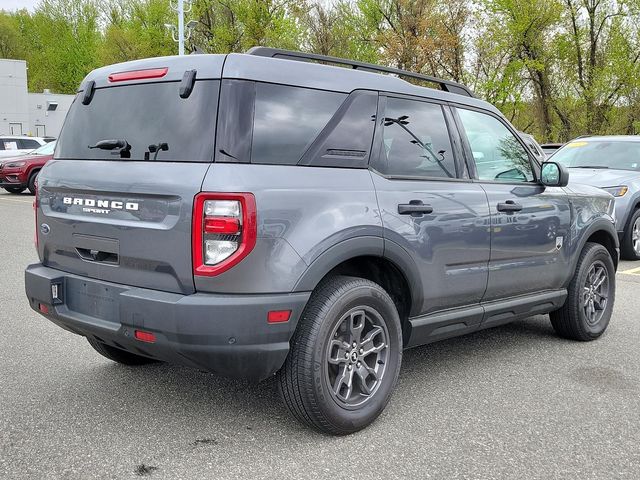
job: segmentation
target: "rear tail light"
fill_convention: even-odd
[[[33,203],[34,218],[35,222],[34,243],[37,253],[39,249],[38,229],[38,225],[37,212],[39,204],[38,197],[38,183],[36,178],[35,185],[35,195]]]
[[[249,254],[255,246],[257,234],[256,205],[254,196],[249,193],[201,193],[195,196],[192,237],[193,241],[193,265],[194,275],[203,276],[212,276],[217,275],[233,267]]]

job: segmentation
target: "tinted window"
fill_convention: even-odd
[[[221,90],[216,142],[216,162],[230,162],[249,163],[251,159],[251,146],[253,131],[253,122],[256,82],[241,80],[223,80]]]
[[[35,140],[29,139],[21,139],[20,141],[21,145],[21,148],[26,149],[35,149],[39,147],[40,147],[40,143]]]
[[[595,141],[588,139],[580,139],[571,142],[555,153],[552,160],[563,164],[567,167],[598,168],[604,168],[640,171],[640,142],[632,141],[619,141],[599,140]]]
[[[509,130],[505,125],[493,116],[469,110],[457,109],[470,145],[477,169],[479,179],[484,180],[512,182],[525,182],[534,180],[530,161],[527,152],[520,142]]]
[[[311,148],[306,153],[300,163],[306,165],[334,167],[361,168],[367,168],[375,124],[378,97],[377,93],[365,91],[356,91],[351,93],[347,99],[340,107]]]
[[[191,95],[185,99],[179,97],[179,82],[148,83],[96,89],[91,102],[87,106],[75,100],[65,121],[56,152],[56,157],[66,159],[99,159],[110,160],[119,159],[120,155],[112,155],[112,151],[87,148],[102,140],[113,139],[124,139],[131,145],[130,160],[144,160],[150,145],[167,144],[168,150],[158,151],[157,161],[211,161],[213,157],[213,145],[219,81],[196,81]]]
[[[390,175],[456,178],[455,162],[450,139],[443,111],[440,105],[404,99],[388,98],[385,114],[383,132],[383,144],[376,168],[381,173]]]
[[[342,103],[346,95],[337,93],[271,84],[256,83],[256,92],[251,159],[251,163],[282,164],[296,165],[304,153]]]

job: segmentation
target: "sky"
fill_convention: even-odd
[[[5,10],[10,10],[10,11],[19,9],[26,8],[31,11],[33,11],[35,6],[40,0],[0,0],[0,9]]]

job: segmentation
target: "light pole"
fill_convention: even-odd
[[[178,15],[177,39],[175,33],[175,25],[165,24],[165,25],[171,32],[173,40],[178,43],[178,55],[185,55],[185,50],[184,46],[185,40],[185,35],[184,14],[190,12],[192,7],[191,0],[169,0],[170,6]],[[198,23],[194,20],[187,23],[187,33],[186,38],[190,38],[191,30]],[[187,4],[185,9],[185,3]]]

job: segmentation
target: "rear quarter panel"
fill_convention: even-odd
[[[383,254],[382,228],[372,181],[368,170],[313,167],[215,163],[211,165],[201,188],[206,192],[252,192],[256,197],[258,228],[258,236],[255,248],[245,259],[233,268],[215,277],[195,277],[196,290],[223,293],[283,293],[293,291],[306,270],[328,250],[355,238],[368,238],[368,254]],[[329,261],[325,268],[332,268]],[[359,253],[354,246],[354,254]]]

